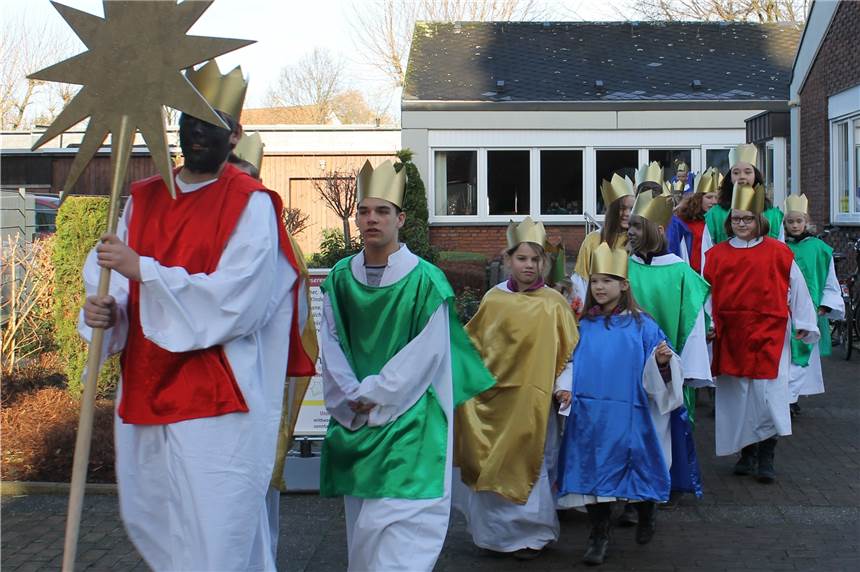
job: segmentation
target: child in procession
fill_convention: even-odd
[[[764,190],[747,185],[735,185],[730,214],[723,229],[730,239],[715,246],[706,255],[703,275],[712,287],[712,312],[714,333],[712,371],[716,377],[716,455],[721,456],[742,453],[733,470],[738,475],[755,475],[760,482],[769,483],[775,479],[774,459],[777,437],[791,434],[789,379],[791,330],[793,326],[796,339],[812,345],[818,341],[817,314],[801,271],[789,247],[768,236],[769,222],[763,215],[765,208]]]
[[[635,539],[640,545],[650,542],[656,530],[656,503],[668,501],[670,490],[669,468],[672,462],[670,413],[683,404],[682,390],[683,376],[679,359],[666,341],[666,336],[654,320],[642,311],[635,300],[628,280],[628,260],[626,251],[602,244],[594,252],[585,311],[580,322],[582,338],[573,355],[573,375],[560,378],[554,391],[562,414],[567,417],[559,455],[558,484],[558,505],[563,508],[586,507],[591,523],[591,530],[583,562],[592,565],[602,564],[606,558],[610,535],[611,501],[622,500],[632,502],[640,515]]]
[[[569,358],[579,338],[574,315],[567,301],[560,293],[544,284],[546,234],[543,225],[527,217],[522,223],[509,225],[505,260],[511,271],[510,279],[495,286],[485,295],[476,315],[465,327],[497,382],[494,388],[465,403],[456,413],[455,464],[459,468],[454,477],[454,506],[464,514],[474,543],[485,550],[512,555],[519,559],[536,558],[549,543],[558,540],[559,526],[552,486],[558,441],[555,406],[552,399],[555,380],[570,377]]]

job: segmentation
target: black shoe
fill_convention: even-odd
[[[639,521],[638,515],[635,508],[630,504],[625,504],[622,514],[618,517],[617,524],[619,527],[626,528],[632,527],[637,525]]]
[[[656,503],[651,501],[648,501],[635,504],[639,519],[636,532],[635,539],[638,544],[648,544],[652,539],[656,530],[656,516],[657,514]]]
[[[512,553],[513,557],[519,560],[533,560],[539,557],[543,553],[542,549],[523,548]]]
[[[583,563],[590,565],[598,565],[603,564],[607,556],[608,546],[610,538],[611,524],[611,505],[608,503],[599,503],[586,506],[592,526],[588,541],[587,549],[583,557]]]
[[[798,403],[794,403],[790,404],[790,413],[791,417],[793,417],[800,416],[802,413]]]
[[[774,456],[777,440],[774,436],[768,439],[759,443],[758,452],[758,469],[756,475],[758,481],[767,484],[774,482],[776,476],[774,466]]]
[[[758,443],[743,447],[740,458],[734,467],[734,475],[747,476],[753,474],[756,468],[756,458],[758,451]]]

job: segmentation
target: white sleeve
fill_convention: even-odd
[[[701,256],[701,273],[704,273],[706,257],[706,252],[714,246],[712,237],[711,237],[707,223],[704,227],[702,235]]]
[[[781,242],[785,243],[785,231],[784,224],[780,224],[778,236],[778,240]]]
[[[683,404],[683,385],[684,375],[679,357],[674,352],[669,364],[671,378],[670,382],[665,382],[659,370],[655,355],[656,347],[646,362],[643,372],[643,386],[650,401],[656,408],[660,415],[666,415]]]
[[[145,336],[163,349],[174,352],[182,352],[218,346],[248,335],[263,327],[295,285],[297,274],[291,266],[279,263],[282,253],[279,246],[277,223],[272,202],[267,193],[255,192],[251,197],[219,260],[216,270],[210,274],[190,274],[182,267],[166,267],[149,257],[141,257],[140,310],[141,325]]]
[[[358,397],[376,404],[369,414],[368,426],[378,426],[390,423],[414,405],[428,389],[434,379],[434,373],[438,371],[450,357],[449,315],[447,303],[443,302],[436,310],[420,333],[390,359],[378,374],[365,377],[359,385]]]
[[[582,304],[584,304],[588,288],[588,281],[583,277],[576,273],[572,273],[571,278],[573,297],[574,300],[579,299]]]
[[[790,272],[789,305],[792,323],[795,330],[807,330],[807,334],[802,340],[805,344],[815,344],[821,336],[817,326],[817,310],[814,306],[803,275],[796,263],[793,260]]]
[[[572,361],[569,360],[561,373],[557,378],[554,385],[554,394],[560,391],[572,391],[572,376],[573,366]]]
[[[705,309],[703,306],[698,315],[694,327],[690,333],[681,352],[680,358],[687,385],[698,387],[711,385],[712,381],[710,362],[710,357],[708,353],[705,326]]]
[[[831,258],[829,266],[828,273],[823,291],[820,305],[830,308],[830,312],[824,315],[829,319],[836,320],[844,319],[845,309],[844,299],[842,295],[841,288],[836,275],[833,259]]]
[[[348,403],[358,399],[359,382],[341,347],[329,297],[325,294],[323,302],[323,311],[319,333],[318,331],[325,406],[330,414],[342,425],[351,430],[356,430],[367,422],[367,414],[357,414],[350,409]]]
[[[105,330],[101,361],[105,360],[108,356],[123,350],[125,346],[128,334],[128,325],[127,308],[129,292],[129,283],[126,277],[115,271],[111,271],[109,293],[116,301],[118,312],[117,320],[114,326]],[[85,261],[82,273],[86,296],[97,295],[99,278],[102,268],[98,265],[95,247],[89,253]],[[117,225],[117,235],[122,241],[127,242],[128,219],[131,212],[131,199],[129,198],[124,212]],[[83,310],[79,312],[78,329],[79,334],[88,344],[92,337],[92,329],[84,323]]]
[[[682,236],[679,244],[680,256],[683,260],[685,262],[688,264],[690,263],[690,258],[686,243]]]

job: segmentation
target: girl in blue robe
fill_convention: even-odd
[[[573,373],[569,388],[557,384],[556,393],[562,414],[568,414],[560,449],[557,482],[560,508],[569,508],[586,505],[592,526],[583,562],[600,565],[605,559],[609,540],[611,502],[617,500],[633,501],[639,513],[636,538],[639,544],[649,543],[656,529],[656,503],[668,501],[670,490],[671,443],[670,413],[683,404],[682,390],[683,378],[679,358],[668,345],[666,336],[652,318],[643,312],[633,298],[627,279],[627,258],[619,250],[611,263],[599,261],[600,253],[595,251],[593,267],[601,270],[591,275],[584,316],[580,322],[580,342],[573,354]]]

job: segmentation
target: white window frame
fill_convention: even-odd
[[[530,205],[535,205],[529,210],[533,211],[531,215],[536,221],[539,216],[541,221],[551,222],[574,223],[585,223],[584,213],[589,212],[587,206],[586,177],[587,169],[586,165],[587,149],[583,147],[557,147],[547,146],[543,147],[533,148],[533,172],[535,176],[533,180],[532,191],[530,201]],[[577,151],[581,153],[582,161],[582,178],[581,182],[582,198],[582,206],[583,214],[556,215],[545,215],[541,214],[541,190],[540,186],[541,182],[540,155],[541,151]]]
[[[829,189],[831,222],[846,225],[860,225],[860,205],[856,204],[858,199],[856,187],[858,183],[857,166],[856,147],[860,142],[856,140],[856,131],[860,123],[860,84],[849,89],[829,97],[828,102],[828,109],[830,152],[830,185]],[[848,133],[848,213],[839,213],[838,190],[838,180],[839,168],[838,164],[837,125],[847,123]]]
[[[481,166],[480,160],[478,175],[479,179],[478,188],[479,196],[478,211],[484,221],[500,223],[507,223],[512,220],[520,221],[527,216],[535,217],[535,210],[534,195],[540,191],[536,188],[534,159],[536,149],[521,146],[516,147],[493,146],[483,148],[484,160],[483,170],[479,170]],[[488,162],[487,153],[494,151],[525,151],[529,153],[529,214],[512,214],[490,215],[489,210],[488,179]],[[482,182],[481,172],[484,174]]]
[[[481,199],[482,194],[481,189],[481,175],[482,171],[481,154],[481,149],[476,147],[447,147],[430,149],[429,166],[430,164],[427,191],[430,221],[441,222],[478,222],[482,221]],[[475,215],[436,215],[436,192],[435,179],[436,175],[435,160],[435,153],[438,151],[446,152],[463,151],[476,152],[476,195],[478,203]],[[483,185],[486,187],[486,180]]]

